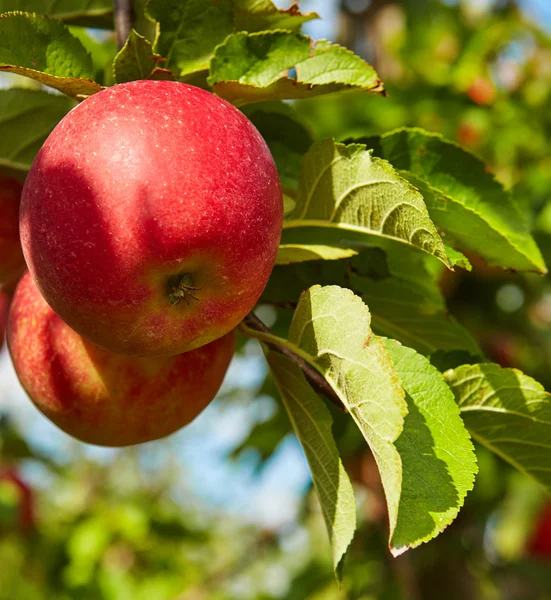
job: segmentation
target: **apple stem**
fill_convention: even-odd
[[[169,279],[168,286],[169,304],[172,306],[176,306],[183,300],[188,306],[190,303],[190,298],[198,302],[200,300],[194,294],[194,292],[202,289],[193,285],[193,279],[191,273],[182,273]]]
[[[251,334],[255,331],[265,335],[267,339],[262,339],[259,334],[258,338],[261,342],[271,349],[284,355],[291,359],[302,371],[307,381],[316,392],[331,402],[346,414],[347,410],[336,393],[320,372],[315,369],[305,360],[294,352],[283,343],[287,340],[282,340],[278,343],[278,337],[274,335],[271,329],[267,326],[251,311],[245,318],[242,324],[241,330],[247,335],[251,337],[257,337]]]

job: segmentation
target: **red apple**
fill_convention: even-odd
[[[19,207],[23,185],[15,179],[0,177],[0,286],[11,283],[19,277],[25,269],[25,263],[21,247],[19,235]]]
[[[137,81],[105,89],[81,103],[58,124],[36,157],[25,184],[21,209],[21,237],[30,271],[47,302],[76,331],[107,350],[132,355],[174,355],[203,345],[234,329],[256,303],[271,273],[281,234],[283,203],[276,167],[265,142],[250,121],[233,106],[209,92],[181,83],[165,81]]]
[[[123,446],[145,442],[167,436],[193,420],[212,400],[220,387],[234,351],[234,336],[232,332],[202,347],[178,356],[141,358],[114,354],[95,345],[78,334],[59,318],[41,296],[28,272],[19,283],[12,301],[8,322],[8,346],[16,372],[23,387],[39,410],[64,431],[85,442],[108,446]]]
[[[2,349],[4,341],[9,307],[10,300],[8,294],[1,290],[0,291],[0,349]]]

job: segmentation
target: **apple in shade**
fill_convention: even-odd
[[[149,441],[167,436],[192,421],[213,399],[221,385],[234,351],[234,332],[230,333],[206,345],[187,353],[169,357],[142,358],[115,354],[95,345],[72,330],[47,304],[34,284],[30,274],[26,273],[18,284],[9,313],[7,334],[8,346],[16,373],[23,387],[38,409],[60,428],[81,441],[104,446],[125,446]]]
[[[25,271],[25,262],[21,247],[19,233],[19,209],[23,185],[17,180],[0,176],[0,286],[12,283]]]
[[[37,286],[51,307],[76,331],[96,344],[115,352],[139,356],[174,355],[203,345],[234,329],[258,301],[273,268],[282,229],[283,203],[276,166],[265,142],[250,121],[236,108],[209,92],[183,83],[164,81],[137,81],[110,87],[86,99],[63,118],[38,153],[27,178],[22,199],[20,225],[24,255]]]

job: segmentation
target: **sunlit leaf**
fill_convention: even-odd
[[[495,364],[462,365],[446,372],[445,376],[454,394],[463,418],[467,427],[475,439],[500,456],[520,471],[532,477],[551,493],[551,397],[538,382],[515,369],[503,368]]]
[[[372,334],[370,324],[371,319],[368,307],[352,291],[333,286],[314,286],[303,293],[295,312],[289,334],[289,342],[299,350],[322,373],[352,417],[369,445],[378,465],[386,497],[389,515],[391,538],[396,527],[402,480],[402,462],[395,443],[403,429],[407,408],[404,392],[382,339]]]
[[[91,57],[85,50],[81,42],[71,34],[66,26],[60,22],[46,17],[24,13],[5,13],[0,16],[0,72],[9,72],[28,77],[62,92],[71,97],[81,99],[99,91],[102,87],[92,80],[94,72]]]
[[[158,65],[165,60],[153,52],[152,46],[149,41],[134,30],[132,30],[125,44],[116,56],[113,63],[113,71],[115,83],[119,83],[137,80],[152,79],[173,79],[172,74],[167,70],[163,69]]]
[[[383,86],[374,69],[362,59],[349,50],[326,40],[315,41],[306,36],[286,31],[277,31],[249,34],[242,32],[230,36],[217,47],[211,62],[208,82],[216,93],[237,105],[268,100],[302,98],[344,91],[383,92]]]
[[[342,562],[348,547],[353,538],[356,526],[356,505],[351,483],[341,461],[332,433],[332,419],[328,409],[324,403],[308,384],[301,370],[288,357],[273,351],[267,351],[266,356],[293,427],[306,455],[331,542],[335,572],[339,578],[342,572]]]
[[[284,230],[281,242],[282,247],[303,245],[308,246],[326,246],[343,249],[345,253],[333,258],[350,256],[350,250],[356,251],[379,240],[393,240],[433,255],[449,266],[444,245],[430,218],[422,197],[417,190],[401,177],[388,162],[375,157],[361,144],[343,145],[327,139],[313,145],[303,160],[295,210],[284,222]]]
[[[403,432],[395,442],[402,461],[402,481],[397,524],[391,540],[391,549],[395,555],[429,540],[441,533],[455,518],[463,504],[466,494],[472,489],[477,468],[473,445],[460,415],[452,393],[439,372],[426,358],[392,340],[386,340],[386,347],[406,394],[408,413],[405,419]]]
[[[465,250],[473,251],[483,257],[488,264],[516,270],[546,272],[546,267],[540,252],[531,235],[527,219],[512,196],[497,182],[481,160],[469,152],[435,134],[428,133],[420,129],[402,129],[366,141],[374,150],[374,154],[386,159],[406,178],[421,191],[432,219],[439,229],[444,232],[446,242]]]

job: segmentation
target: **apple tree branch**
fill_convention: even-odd
[[[252,311],[244,318],[242,330],[245,334],[251,337],[255,337],[269,348],[286,356],[292,360],[302,371],[306,379],[312,388],[320,395],[324,397],[335,405],[343,412],[347,412],[340,399],[333,389],[321,374],[301,357],[294,352],[283,343],[285,341],[278,338]],[[261,333],[261,336],[250,335],[250,330]]]

